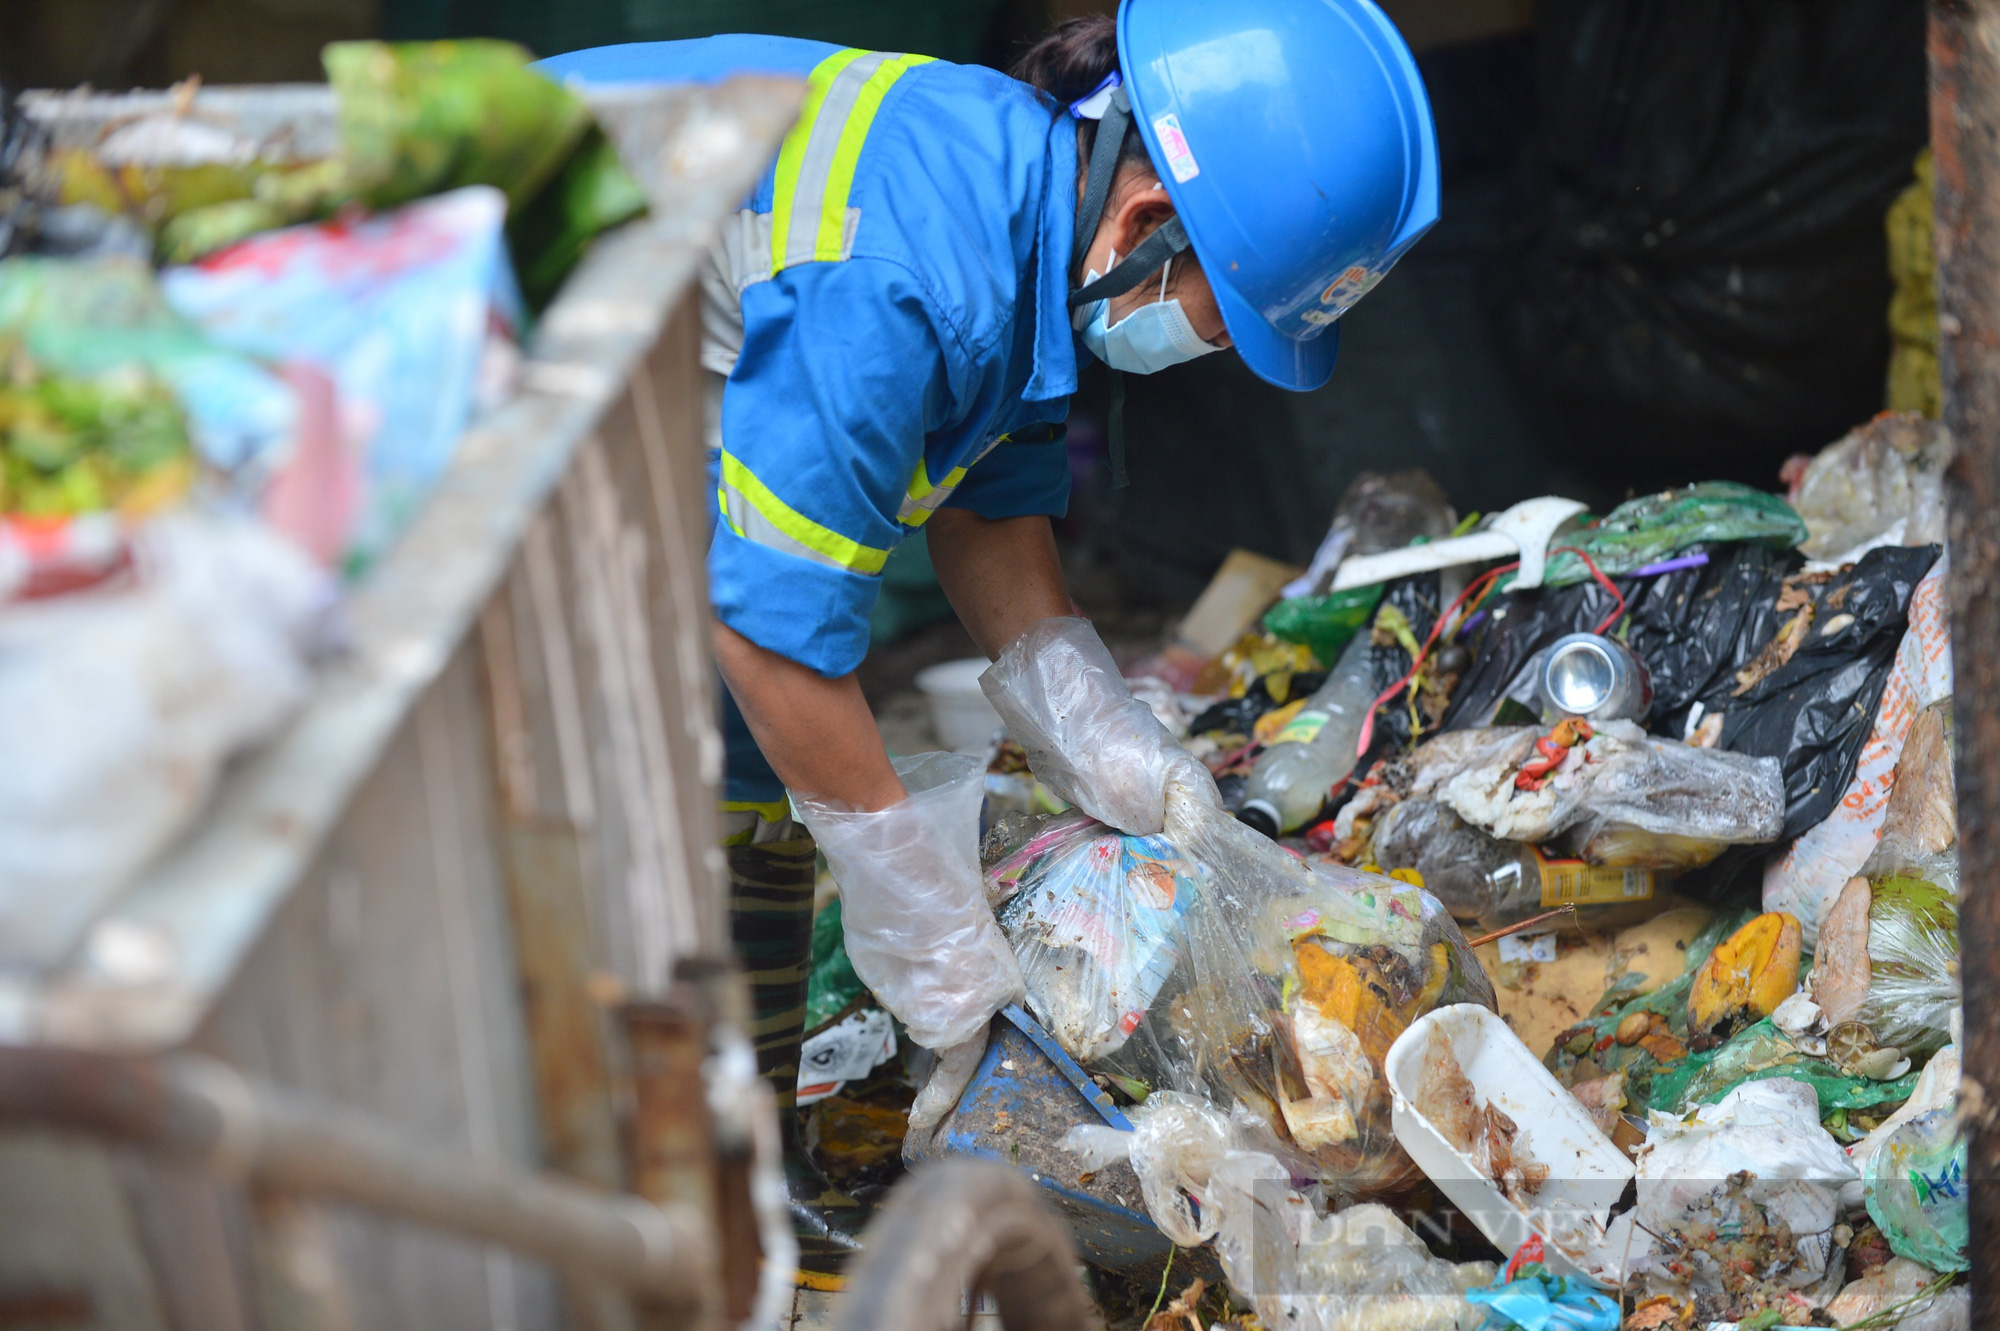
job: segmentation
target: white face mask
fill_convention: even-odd
[[[1166,299],[1165,292],[1172,261],[1163,266],[1159,300],[1140,307],[1115,324],[1109,323],[1109,300],[1099,300],[1081,310],[1081,335],[1087,349],[1108,367],[1128,373],[1149,374],[1221,349],[1201,339],[1194,331],[1178,298]],[[1093,269],[1086,274],[1086,284],[1100,275]],[[1107,266],[1116,267],[1118,257],[1114,250]]]

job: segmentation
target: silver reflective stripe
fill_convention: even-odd
[[[720,490],[729,524],[745,538],[757,544],[807,559],[833,569],[851,571],[835,560],[793,538],[775,525],[745,496],[725,481],[721,485]]]
[[[786,266],[813,261],[832,164],[843,133],[864,86],[884,62],[900,57],[894,52],[868,52],[851,61],[831,82],[820,106],[801,162],[794,192],[785,251]],[[846,243],[851,247],[854,209],[850,209]]]

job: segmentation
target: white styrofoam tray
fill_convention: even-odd
[[[1418,1020],[1395,1041],[1384,1060],[1392,1095],[1392,1129],[1411,1158],[1503,1253],[1512,1254],[1537,1233],[1545,1240],[1545,1259],[1552,1272],[1608,1284],[1600,1275],[1621,1265],[1598,1255],[1612,1208],[1634,1176],[1634,1166],[1498,1015],[1479,1005],[1461,1004],[1440,1008]],[[1515,1205],[1415,1107],[1416,1090],[1424,1056],[1433,1031],[1443,1031],[1482,1108],[1493,1103],[1519,1127],[1516,1142],[1551,1171],[1536,1194],[1532,1213]]]

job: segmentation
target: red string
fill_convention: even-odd
[[[1408,672],[1373,701],[1363,722],[1357,748],[1357,758],[1366,753],[1372,742],[1375,714],[1385,704],[1407,687],[1420,670],[1445,626],[1470,597],[1474,608],[1500,576],[1519,567],[1516,561],[1493,568],[1472,581],[1439,617],[1416,655]]]
[[[1357,747],[1357,757],[1365,754],[1372,743],[1375,715],[1378,710],[1405,689],[1420,671],[1442,630],[1469,598],[1474,609],[1500,577],[1519,568],[1518,560],[1494,568],[1474,579],[1435,622],[1406,674],[1374,700],[1363,723]],[[1601,635],[1625,614],[1626,602],[1621,592],[1587,552],[1574,546],[1552,548],[1549,553],[1570,552],[1582,559],[1592,576],[1615,600],[1615,609],[1592,631]]]
[[[1626,600],[1612,581],[1606,576],[1588,553],[1575,546],[1565,546],[1552,549],[1550,553],[1568,552],[1576,554],[1584,561],[1594,579],[1615,599],[1615,608],[1592,632],[1602,635],[1624,615],[1626,608]]]

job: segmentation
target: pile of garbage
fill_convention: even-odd
[[[307,696],[318,659],[339,643],[338,604],[426,502],[471,420],[512,396],[522,326],[554,293],[594,235],[643,211],[643,198],[578,96],[529,68],[524,50],[492,41],[399,46],[339,43],[324,52],[336,112],[322,134],[270,89],[211,104],[192,82],[167,95],[36,94],[0,106],[0,646],[0,803],[0,968],[39,968],[65,955],[89,921],[195,814],[228,755],[275,732]]]
[[[1185,1252],[1194,1281],[1159,1323],[1305,1327],[1967,1326],[1964,1139],[1957,1129],[1957,856],[1940,477],[1950,446],[1933,422],[1888,414],[1788,470],[1786,496],[1715,482],[1635,499],[1598,518],[1559,498],[1461,521],[1422,473],[1363,477],[1342,502],[1319,556],[1270,602],[1221,577],[1189,621],[1237,620],[1219,653],[1180,639],[1126,670],[1131,690],[1212,774],[1220,801],[1171,794],[1160,833],[1130,837],[1054,800],[1030,769],[1057,746],[1013,699],[1008,744],[991,766],[982,861],[989,898],[1026,981],[1026,1000],[949,1116],[912,1125],[905,1160],[968,1152],[1028,1162],[1075,1217],[1090,1260],[1160,1280],[1161,1251]],[[1550,1029],[1531,981],[1594,946],[1608,959],[1597,980],[1568,981],[1569,1024]],[[1669,912],[1693,921],[1671,946],[1617,948]],[[1430,1245],[1411,1226],[1442,1208],[1477,1234]]]

